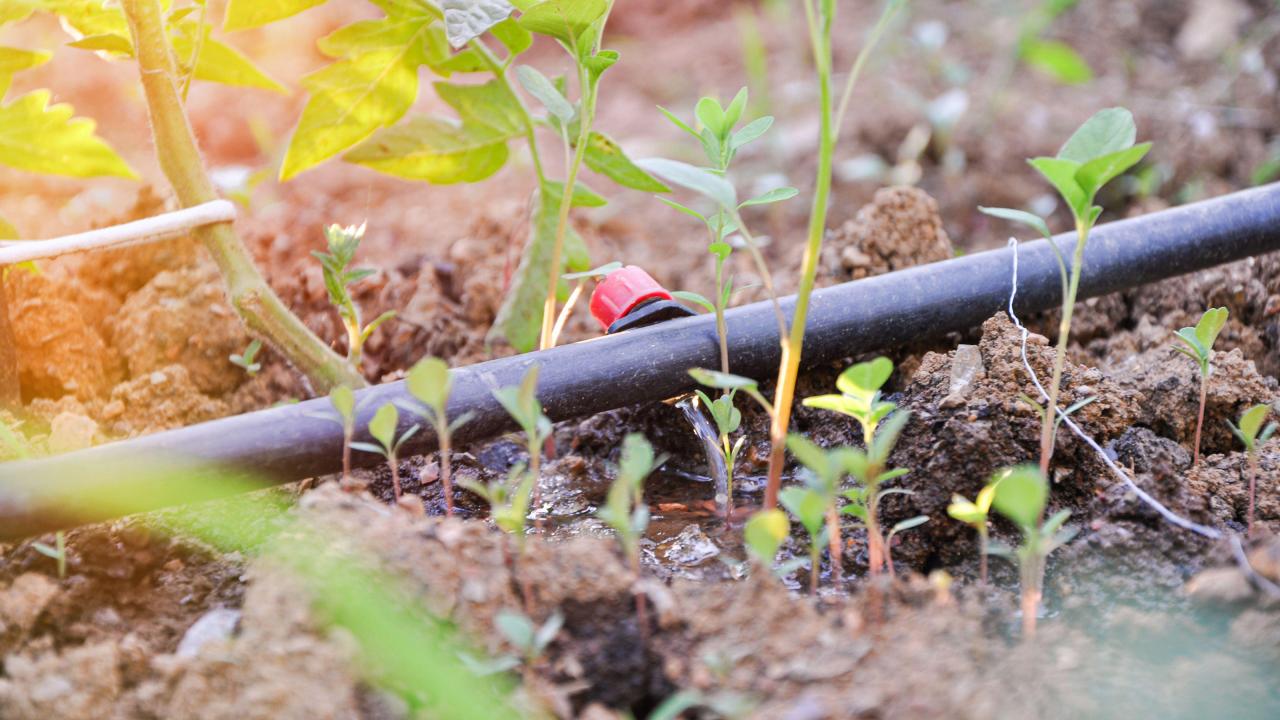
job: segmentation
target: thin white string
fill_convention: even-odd
[[[1076,424],[1062,407],[1057,407],[1056,410],[1062,422],[1080,439],[1093,449],[1112,472],[1140,499],[1159,513],[1170,523],[1208,538],[1217,540],[1223,538],[1223,533],[1217,529],[1195,523],[1177,515],[1135,484],[1131,478],[1114,462],[1099,444]],[[1019,319],[1014,311],[1014,301],[1016,297],[1018,281],[1018,245],[1016,239],[1010,238],[1008,245],[1013,251],[1013,266],[1012,287],[1008,304],[1008,313],[1011,320],[1021,333],[1021,354],[1023,365],[1044,402],[1048,402],[1048,395],[1028,359],[1027,349],[1029,332]]]

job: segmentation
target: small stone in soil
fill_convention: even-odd
[[[215,608],[202,615],[185,633],[177,648],[175,655],[180,658],[195,658],[202,647],[211,642],[230,639],[241,617],[241,611],[228,608]]]

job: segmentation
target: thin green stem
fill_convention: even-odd
[[[715,288],[716,296],[713,304],[715,309],[717,333],[719,338],[721,371],[728,374],[730,370],[728,348],[727,325],[725,321],[725,311],[723,299],[723,271],[724,261],[716,255],[715,280]]]
[[[1063,301],[1061,319],[1048,400],[1043,416],[1040,443],[1041,447],[1040,470],[1047,478],[1054,449],[1054,436],[1057,425],[1057,412],[1069,338],[1070,328],[1083,265],[1083,254],[1088,237],[1089,229],[1085,221],[1077,221],[1077,241],[1073,257],[1068,289]]]
[[[356,389],[368,385],[361,375],[314,334],[284,305],[261,276],[248,252],[229,222],[200,228],[195,233],[213,257],[223,276],[229,300],[250,332],[273,347],[308,379],[315,391],[323,393],[342,384]],[[205,169],[179,94],[172,50],[165,32],[158,0],[122,0],[122,7],[128,20],[137,56],[159,162],[182,206],[191,207],[217,199],[217,192]]]
[[[440,460],[440,479],[446,507],[446,516],[451,517],[454,513],[454,504],[451,474],[451,455],[452,441],[450,429],[446,416],[440,413],[437,417],[437,434],[439,447],[438,452]]]
[[[842,126],[850,102],[858,80],[864,67],[872,52],[879,42],[892,19],[905,4],[905,0],[889,0],[888,4],[870,33],[862,49],[857,56],[848,74],[836,114],[834,125],[837,135]]]

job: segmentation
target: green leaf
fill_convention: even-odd
[[[619,52],[611,50],[603,50],[584,59],[582,65],[587,69],[590,83],[594,87],[597,85],[603,73],[617,63],[620,58]]]
[[[890,538],[897,534],[913,528],[918,527],[928,522],[930,518],[927,516],[916,516],[899,522],[894,525],[888,534]]]
[[[563,191],[558,183],[548,183],[533,195],[530,233],[509,290],[499,311],[489,335],[490,339],[501,337],[520,353],[531,350],[538,342],[550,268],[550,257],[557,230],[560,199]],[[591,266],[582,237],[571,226],[566,228],[565,245],[565,270],[582,272]]]
[[[659,463],[659,459],[656,455],[652,446],[642,434],[636,433],[629,433],[624,439],[623,446],[618,468],[618,475],[619,481],[629,488],[636,490],[642,488],[643,483]]]
[[[399,414],[395,404],[387,403],[379,408],[369,423],[368,429],[370,434],[387,450],[391,450],[395,444],[395,434],[399,419]]]
[[[1270,411],[1270,406],[1266,404],[1259,404],[1251,407],[1240,417],[1239,431],[1248,441],[1245,445],[1251,450],[1260,430]]]
[[[536,631],[534,625],[531,620],[521,613],[503,608],[495,615],[494,622],[498,629],[511,645],[523,653],[532,649],[535,643]]]
[[[689,291],[673,291],[672,296],[677,299],[692,303],[701,307],[711,313],[715,313],[715,305],[703,295]]]
[[[487,126],[508,137],[515,137],[524,133],[525,129],[522,111],[518,100],[505,83],[495,80],[481,84],[458,84],[439,82],[433,84],[438,96],[455,110],[464,123]]]
[[[995,208],[979,206],[979,211],[987,215],[1022,224],[1034,229],[1046,238],[1051,238],[1052,235],[1044,219],[1037,215],[1029,212],[1006,208]]]
[[[948,515],[954,519],[970,525],[979,526],[986,522],[987,514],[976,504],[957,494],[956,494],[947,508]]]
[[[716,99],[711,97],[703,97],[698,102],[695,108],[695,115],[701,125],[717,137],[724,137],[727,133],[725,117],[725,112]]]
[[[884,356],[869,361],[856,364],[843,371],[837,379],[837,387],[842,393],[856,397],[870,399],[880,390],[893,373],[893,362]]]
[[[783,489],[779,495],[780,502],[806,529],[812,539],[817,537],[821,531],[824,523],[827,503],[821,494],[811,489],[792,486]]]
[[[748,88],[744,86],[738,92],[730,103],[725,109],[723,121],[724,127],[724,135],[727,135],[739,121],[746,107],[748,96]]]
[[[1188,353],[1183,350],[1184,354],[1190,355],[1195,359],[1202,362],[1208,359],[1209,349],[1201,343],[1195,328],[1188,327],[1178,330],[1175,334],[1175,338],[1179,339],[1190,347],[1192,352]],[[1174,348],[1181,351],[1181,348]]]
[[[728,373],[698,368],[694,368],[688,371],[695,381],[703,385],[719,389],[757,389],[758,382],[749,378]]]
[[[343,385],[334,388],[329,395],[330,402],[345,422],[350,422],[354,415],[355,403],[354,392],[350,387]]]
[[[487,126],[470,124],[456,125],[441,119],[417,116],[397,126],[380,130],[367,140],[344,155],[344,160],[399,177],[439,184],[482,181],[503,167],[508,157],[507,135]]]
[[[5,47],[0,47],[0,99],[2,99],[10,84],[13,75],[18,72],[44,64],[52,57],[51,53],[40,51],[31,51]]]
[[[799,193],[798,189],[791,187],[780,187],[769,191],[761,195],[741,203],[740,208],[770,204],[787,200],[796,197]]]
[[[871,458],[881,464],[886,463],[896,443],[901,432],[910,418],[910,410],[900,410],[888,416],[887,420],[879,427],[872,441],[872,447],[868,449],[868,453]]]
[[[776,508],[755,513],[747,522],[744,528],[744,538],[748,549],[757,560],[766,565],[772,564],[782,543],[790,533],[790,523],[783,511]]]
[[[1058,82],[1067,85],[1075,85],[1088,83],[1094,78],[1093,72],[1087,62],[1070,46],[1060,41],[1031,39],[1024,42],[1021,49],[1022,60],[1029,66],[1039,70]]]
[[[651,158],[637,161],[638,166],[666,181],[698,193],[714,201],[722,208],[731,212],[737,209],[737,198],[736,191],[731,183],[722,177],[703,169],[682,162],[660,158]]]
[[[551,114],[565,124],[570,123],[575,116],[576,112],[573,106],[546,76],[536,69],[527,65],[522,65],[515,68],[516,77],[521,86],[543,105]]]
[[[1197,323],[1194,330],[1195,335],[1201,344],[1206,348],[1212,348],[1225,325],[1229,315],[1228,309],[1224,307],[1208,309]]]
[[[115,176],[137,179],[137,175],[114,150],[95,134],[95,123],[88,118],[73,118],[73,108],[66,104],[49,105],[50,93],[46,90],[35,90],[0,107],[0,164],[27,171],[83,178],[99,176]]]
[[[672,112],[661,106],[657,106],[657,109],[671,122],[680,129],[690,134],[696,138],[700,137],[699,133],[693,128],[678,117]]]
[[[1136,125],[1132,115],[1126,108],[1114,107],[1099,111],[1085,122],[1066,142],[1058,152],[1057,158],[1083,165],[1098,158],[1132,148],[1136,139]]]
[[[228,0],[223,26],[226,31],[234,31],[262,26],[297,14],[310,8],[323,4],[326,0]]]
[[[461,47],[488,31],[494,26],[506,20],[516,10],[507,0],[442,0],[441,4],[447,38],[453,47]]]
[[[1040,157],[1027,161],[1049,181],[1064,199],[1076,218],[1080,219],[1087,216],[1090,199],[1079,185],[1075,179],[1076,173],[1080,168],[1080,164],[1070,160],[1055,158]]]
[[[1047,483],[1037,467],[1028,465],[1003,470],[992,479],[998,484],[993,501],[996,510],[1026,530],[1036,526],[1046,504],[1048,491]]]
[[[379,129],[391,126],[406,113],[418,95],[418,68],[429,60],[430,15],[424,11],[419,14],[358,23],[331,34],[321,46],[327,52],[337,52],[350,56],[305,77],[302,82],[311,95],[292,137],[280,171],[281,180],[286,180],[364,141]]]
[[[506,47],[512,58],[530,49],[534,40],[531,33],[522,27],[512,18],[492,26],[490,33]]]
[[[604,265],[584,271],[571,273],[562,274],[561,277],[565,280],[581,280],[593,278],[602,278],[623,267],[623,263],[617,261],[613,261]]]
[[[546,0],[526,10],[518,20],[519,24],[530,32],[549,36],[561,41],[567,46],[574,45],[578,37],[606,13],[609,3],[605,0]]]
[[[201,45],[196,61],[194,78],[232,86],[263,89],[282,94],[289,94],[285,87],[254,65],[252,61],[238,50],[210,36],[212,28],[207,24],[200,26],[194,18],[170,27],[171,40],[175,55],[185,63],[194,54],[198,41]],[[203,40],[198,39],[203,34]]]
[[[1103,187],[1112,180],[1125,172],[1142,160],[1151,148],[1150,142],[1096,158],[1084,164],[1076,173],[1075,179],[1085,194],[1091,198]]]
[[[602,133],[591,131],[584,157],[585,164],[593,171],[608,177],[620,185],[645,192],[659,193],[671,191],[668,187],[654,178],[635,164],[615,141]]]
[[[730,140],[730,147],[735,151],[764,135],[773,126],[774,118],[771,116],[764,116],[753,121],[737,131],[732,136]]]
[[[451,374],[447,363],[437,357],[425,357],[413,366],[406,377],[406,387],[411,395],[436,411],[438,415],[442,415],[449,397],[451,382]]]

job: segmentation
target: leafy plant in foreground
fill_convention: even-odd
[[[376,272],[371,269],[352,269],[351,265],[365,232],[366,225],[343,227],[335,224],[324,228],[329,252],[312,251],[312,255],[320,262],[325,286],[330,302],[338,312],[347,335],[347,360],[358,372],[363,359],[363,348],[368,339],[381,324],[395,316],[395,311],[386,311],[367,325],[363,324],[360,309],[350,294],[351,286]]]
[[[1198,464],[1201,444],[1201,434],[1204,420],[1208,383],[1212,373],[1213,345],[1226,323],[1229,312],[1225,307],[1207,309],[1194,327],[1186,327],[1179,330],[1174,336],[1187,347],[1175,346],[1175,350],[1193,359],[1198,365],[1200,372],[1199,403],[1196,428],[1193,444],[1193,466]]]
[[[1273,422],[1263,425],[1270,411],[1270,405],[1260,404],[1248,409],[1241,417],[1238,426],[1227,421],[1232,431],[1245,447],[1249,465],[1249,502],[1247,514],[1247,534],[1252,535],[1254,521],[1256,482],[1258,471],[1258,450],[1270,439],[1277,429],[1277,424]]]
[[[820,556],[822,547],[834,538],[829,531],[828,518],[833,514],[837,487],[830,474],[814,471],[806,474],[804,486],[791,486],[783,489],[779,499],[781,503],[805,529],[809,538],[810,577],[809,584],[810,594],[816,593],[819,584],[820,566]],[[831,542],[831,560],[833,575],[839,575],[838,567],[842,564],[839,541]],[[792,442],[801,441],[802,437],[793,435]]]
[[[998,208],[978,208],[984,213],[1030,226],[1048,239],[1058,262],[1062,287],[1062,306],[1052,378],[1048,390],[1048,402],[1044,407],[1040,443],[1040,469],[1047,475],[1052,457],[1060,391],[1073,312],[1083,267],[1084,252],[1089,235],[1103,209],[1093,203],[1097,194],[1105,185],[1140,162],[1150,150],[1151,143],[1135,144],[1136,128],[1132,114],[1126,109],[1117,107],[1099,111],[1077,129],[1054,157],[1038,157],[1028,161],[1059,193],[1074,217],[1077,238],[1069,267],[1042,217],[1024,211]]]
[[[911,494],[907,489],[882,489],[883,483],[909,473],[908,468],[888,469],[888,460],[902,430],[909,418],[909,411],[897,411],[897,404],[882,399],[881,389],[893,372],[892,361],[880,356],[871,361],[856,364],[845,370],[837,379],[837,387],[842,393],[805,398],[804,406],[831,410],[854,418],[862,428],[864,449],[845,448],[844,469],[857,480],[857,485],[843,494],[850,501],[841,512],[859,519],[867,527],[869,569],[874,574],[891,567],[886,538],[879,523],[879,504],[887,494]],[[788,446],[795,456],[797,447],[790,442]],[[897,530],[905,530],[916,525],[908,525]]]
[[[1024,637],[1032,637],[1035,633],[1042,595],[1046,559],[1050,553],[1068,542],[1075,536],[1077,529],[1063,526],[1070,515],[1070,510],[1062,510],[1043,521],[1048,493],[1048,485],[1042,472],[1035,466],[1026,465],[999,471],[990,482],[997,485],[993,505],[997,511],[1017,525],[1022,534],[1022,544],[1016,550],[994,545],[989,548],[992,553],[1007,556],[1017,560],[1020,570],[1022,624]]]
[[[454,507],[451,473],[452,445],[452,434],[471,418],[471,413],[465,413],[451,422],[447,416],[447,408],[452,382],[452,373],[444,361],[434,357],[429,357],[417,362],[407,375],[406,386],[411,395],[423,404],[424,415],[431,424],[437,437],[438,453],[440,460],[440,476],[446,507],[446,514],[452,516]]]
[[[947,510],[949,516],[974,528],[979,536],[980,583],[986,586],[988,579],[989,522],[991,507],[999,481],[998,476],[980,490],[975,500],[971,501],[958,494],[954,494]]]
[[[396,434],[399,423],[399,412],[394,404],[388,403],[379,408],[370,422],[368,428],[370,434],[380,444],[358,442],[349,444],[353,449],[379,454],[385,457],[391,471],[395,501],[399,502],[401,498],[401,486],[399,474],[398,453],[403,444],[419,431],[422,426],[415,424],[397,438]]]
[[[243,369],[248,376],[252,377],[256,376],[261,369],[261,363],[257,361],[257,357],[262,347],[261,341],[257,339],[253,339],[241,353],[229,355],[229,360],[232,364]]]

